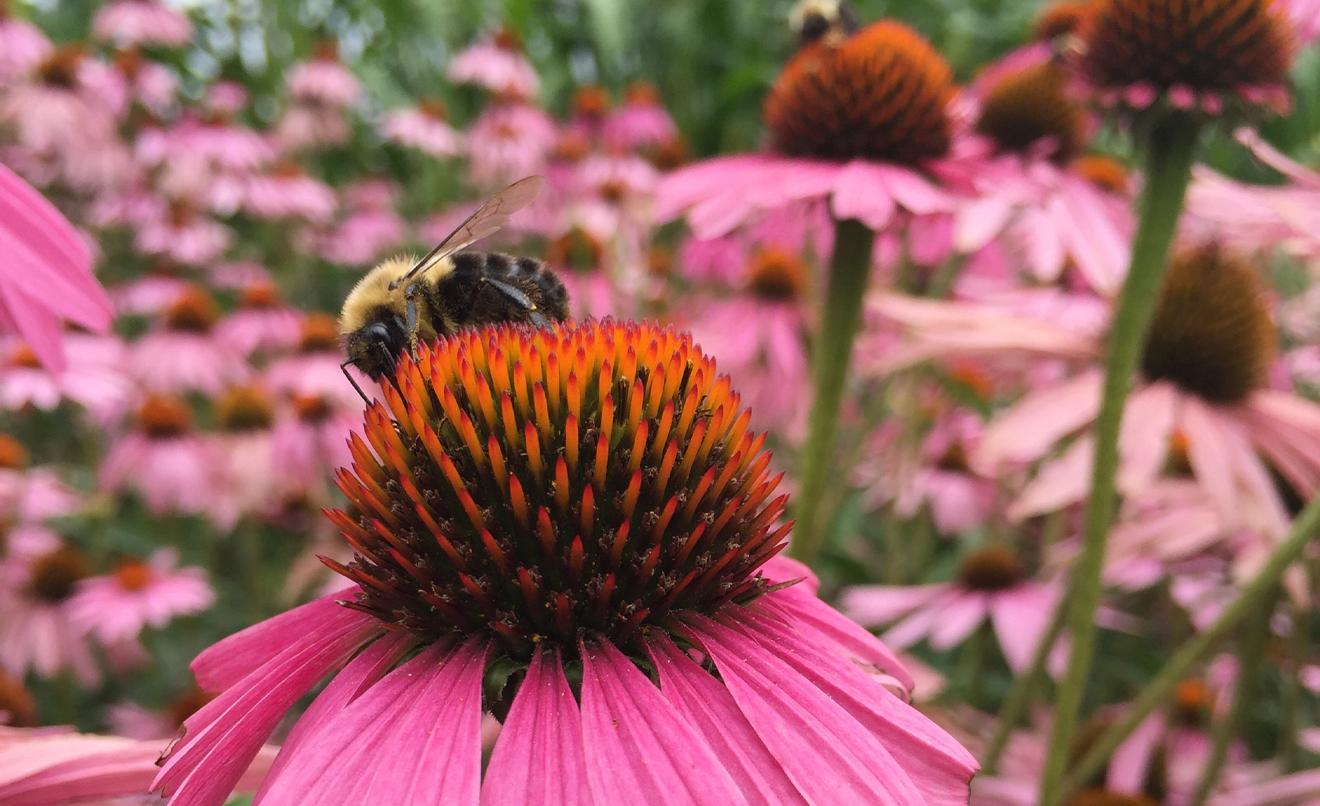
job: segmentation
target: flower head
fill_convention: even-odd
[[[1085,113],[1078,105],[1065,95],[1065,72],[1052,61],[1039,61],[1007,72],[997,78],[987,89],[981,101],[979,114],[975,122],[975,130],[1002,151],[1023,151],[1033,147],[1046,146],[1049,154],[1060,161],[1066,161],[1084,146],[1087,133]]]

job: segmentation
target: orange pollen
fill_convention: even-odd
[[[638,81],[630,84],[625,90],[624,97],[627,104],[645,106],[660,106],[660,97],[657,88],[650,83]]]
[[[604,88],[597,85],[592,85],[577,89],[573,97],[572,105],[575,113],[580,116],[588,118],[600,118],[609,110],[610,100],[608,93]]]
[[[340,349],[338,325],[335,317],[322,313],[310,313],[303,321],[299,344],[299,351],[303,353],[336,352]]]
[[[154,579],[155,571],[148,563],[140,560],[127,560],[120,563],[113,574],[122,589],[132,592],[138,592],[147,588]]]
[[[179,298],[166,309],[164,316],[165,325],[169,330],[208,334],[220,317],[220,310],[215,300],[207,291],[197,286],[192,286],[183,292]]]
[[[263,390],[254,386],[238,386],[225,391],[216,402],[215,409],[217,423],[221,430],[231,432],[259,431],[269,428],[274,419],[274,409],[269,397]]]
[[[311,422],[321,422],[328,418],[333,412],[333,408],[330,402],[324,395],[295,395],[292,401],[295,411],[300,420]]]
[[[785,250],[772,247],[764,247],[757,250],[752,258],[747,285],[749,291],[759,298],[770,301],[786,301],[798,299],[803,295],[807,284],[807,270],[804,262],[797,256]]]
[[[442,121],[447,119],[447,107],[443,100],[435,97],[427,97],[418,102],[418,108],[422,113],[428,117],[438,121]]]
[[[1003,151],[1024,151],[1047,139],[1054,144],[1050,156],[1065,162],[1083,146],[1086,136],[1085,116],[1081,107],[1065,95],[1066,75],[1060,67],[1048,61],[1024,67],[1003,76],[990,88],[982,102],[980,113],[975,125],[977,131],[990,139]]]
[[[1080,71],[1091,84],[1101,88],[1121,89],[1142,83],[1164,91],[1179,85],[1197,92],[1235,92],[1242,86],[1282,86],[1286,81],[1297,48],[1283,4],[1272,0],[1184,0],[1172,10],[1167,0],[1096,0],[1078,32],[1081,39]]]
[[[243,289],[239,302],[241,307],[249,309],[270,309],[279,306],[282,300],[279,288],[275,283],[267,281],[260,281],[249,285]]]
[[[957,574],[959,583],[970,589],[984,591],[998,591],[1013,587],[1023,579],[1023,570],[1017,555],[1007,548],[1000,546],[987,546],[964,556]]]
[[[1114,158],[1101,155],[1085,155],[1073,160],[1072,168],[1078,175],[1100,188],[1114,194],[1126,194],[1129,188],[1129,171],[1123,164]]]
[[[748,603],[771,587],[758,568],[782,549],[789,525],[779,523],[787,498],[773,495],[780,477],[770,474],[764,436],[748,431],[750,416],[729,383],[687,335],[657,325],[603,321],[547,327],[495,326],[463,331],[402,356],[397,376],[365,414],[364,437],[350,436],[353,467],[337,473],[338,486],[359,513],[332,512],[330,517],[356,554],[349,564],[326,563],[362,587],[351,606],[428,641],[480,636],[521,659],[546,642],[575,657],[580,637],[591,633],[630,648],[644,629],[667,630],[684,611],[713,615],[730,602]]]
[[[28,593],[35,598],[50,603],[57,603],[66,600],[74,591],[78,582],[90,575],[90,569],[84,556],[78,551],[70,546],[63,546],[36,559],[29,570],[29,577],[26,588]]]
[[[9,727],[34,727],[38,725],[37,710],[35,700],[21,682],[4,671],[0,671],[0,711],[4,716],[4,724]],[[4,16],[0,10],[0,20]]]
[[[1033,23],[1033,38],[1038,41],[1050,41],[1073,34],[1081,25],[1090,7],[1089,2],[1055,2],[1041,10]]]
[[[22,470],[28,467],[30,458],[28,452],[18,440],[8,434],[0,433],[0,469],[11,470]]]
[[[188,405],[178,398],[157,395],[152,395],[147,398],[139,408],[137,414],[137,428],[151,438],[164,439],[175,437],[188,432],[192,426],[192,415]]]
[[[764,105],[764,118],[773,147],[782,154],[838,161],[860,158],[914,165],[948,153],[951,134],[948,106],[954,94],[952,73],[946,61],[914,30],[898,22],[884,21],[870,24],[835,47],[822,39],[806,45],[789,61],[773,85]]]
[[[11,366],[32,369],[40,369],[42,365],[38,356],[34,350],[26,343],[18,343],[13,349],[8,360]]]
[[[545,259],[549,266],[577,271],[593,271],[599,268],[602,262],[604,250],[602,244],[590,233],[579,227],[573,227],[568,233],[553,240],[546,248]]]

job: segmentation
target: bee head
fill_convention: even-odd
[[[376,320],[345,336],[345,348],[350,361],[375,381],[393,374],[398,357],[409,343],[405,324],[398,316],[389,316]]]

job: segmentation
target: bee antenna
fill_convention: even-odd
[[[367,406],[371,406],[371,400],[365,394],[351,374],[348,371],[347,367],[351,365],[355,365],[352,359],[349,359],[339,365],[342,373],[353,387]]]

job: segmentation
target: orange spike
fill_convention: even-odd
[[[505,489],[507,485],[508,472],[503,452],[497,439],[492,435],[488,438],[486,447],[488,462],[492,476],[498,488]]]
[[[513,449],[519,448],[521,435],[514,409],[514,403],[508,392],[502,392],[500,404],[506,442]]]
[[[638,471],[642,459],[645,455],[649,429],[649,422],[643,420],[637,428],[630,451],[629,464],[629,471],[634,472]]]
[[[630,529],[630,522],[625,520],[616,531],[611,545],[609,557],[611,566],[616,569],[620,567],[624,550],[626,546]]]
[[[536,536],[544,557],[551,558],[557,556],[556,547],[557,540],[548,511],[543,507],[539,507],[537,513]]]
[[[678,453],[678,443],[672,440],[667,443],[653,487],[657,495],[663,495],[667,492],[669,479],[673,469]]]
[[[525,529],[531,529],[530,514],[528,504],[522,484],[517,475],[508,476],[508,484],[510,503],[510,507],[519,525]]]
[[[565,419],[564,430],[564,448],[570,471],[576,476],[578,470],[580,440],[578,418],[570,413]]]
[[[531,422],[525,422],[523,444],[526,454],[528,467],[531,469],[537,480],[544,484],[544,467],[540,440],[541,436]]]
[[[626,489],[622,511],[626,517],[632,518],[639,497],[643,476],[641,471],[637,470],[632,475]]]
[[[595,517],[595,495],[591,486],[586,486],[583,490],[580,503],[579,522],[581,533],[589,537],[595,533],[594,523]]]
[[[571,493],[570,485],[566,462],[563,457],[559,457],[556,462],[554,484],[554,499],[556,508],[561,515],[568,512],[569,497]]]
[[[592,485],[603,491],[609,464],[609,446],[607,436],[602,433],[598,438],[596,448],[593,467]]]

